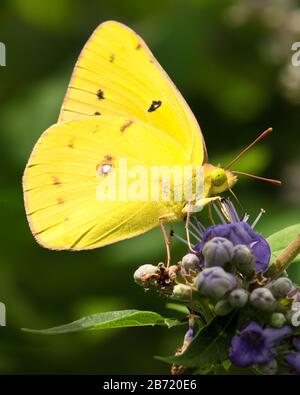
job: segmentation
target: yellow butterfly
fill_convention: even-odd
[[[62,107],[58,122],[45,131],[38,141],[27,164],[23,179],[24,196],[26,212],[32,233],[40,244],[47,248],[60,250],[67,249],[72,250],[93,249],[141,234],[157,226],[161,222],[178,221],[184,218],[189,202],[182,200],[154,201],[117,199],[113,201],[103,201],[97,198],[97,188],[114,177],[120,166],[118,159],[126,157],[129,167],[141,165],[148,169],[152,166],[200,166],[204,171],[204,198],[191,203],[200,207],[215,199],[215,197],[235,184],[237,178],[232,172],[209,164],[204,140],[199,125],[184,99],[154,57],[142,39],[132,30],[120,23],[110,21],[102,24],[96,29],[79,56]],[[176,189],[174,183],[171,188]]]

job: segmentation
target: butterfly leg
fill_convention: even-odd
[[[171,254],[170,249],[171,241],[167,234],[165,227],[165,223],[166,221],[165,217],[160,217],[159,219],[159,223],[163,236],[166,248],[167,256],[167,261],[166,266],[169,267],[171,259]]]
[[[190,218],[191,212],[188,210],[186,214],[185,228],[187,241],[190,252],[194,253],[195,251],[192,246],[191,244],[190,237],[189,226],[190,222]]]
[[[185,223],[186,234],[188,246],[191,252],[194,252],[190,242],[189,228],[189,224],[190,218],[191,213],[202,211],[202,210],[207,204],[208,208],[208,211],[209,217],[213,224],[214,224],[211,207],[212,202],[221,200],[221,196],[214,196],[216,197],[205,198],[197,200],[195,203],[189,202],[187,203],[183,209],[183,213],[186,213],[186,225]]]
[[[197,200],[193,203],[190,202],[185,205],[182,211],[183,213],[187,214],[188,212],[192,213],[202,211],[205,206],[215,201],[220,201],[222,197],[218,196],[214,196],[216,197],[205,198]]]
[[[213,217],[212,208],[212,203],[208,203],[207,208],[208,206],[208,216],[212,224],[215,225],[215,222]]]

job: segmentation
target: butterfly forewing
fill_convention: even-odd
[[[187,104],[175,86],[158,63],[142,39],[134,32],[124,25],[113,21],[104,23],[97,28],[83,49],[74,70],[61,111],[59,121],[70,120],[84,115],[93,116],[111,115],[116,116],[129,116],[160,129],[175,139],[182,147],[195,164],[202,164],[207,157],[204,141],[199,126]]]

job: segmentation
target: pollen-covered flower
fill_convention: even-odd
[[[275,348],[277,344],[292,333],[292,329],[287,326],[279,329],[271,328],[262,328],[256,321],[252,321],[247,327],[242,330],[240,334],[233,337],[229,357],[233,364],[239,367],[248,367],[254,364],[266,364],[273,360],[276,355],[276,351]]]

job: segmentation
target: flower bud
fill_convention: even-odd
[[[250,296],[250,301],[254,307],[263,311],[270,312],[275,308],[275,302],[276,302],[274,297],[270,290],[268,288],[260,287],[262,288],[257,288],[253,290]]]
[[[133,277],[135,282],[140,285],[143,285],[145,280],[146,276],[150,276],[156,274],[157,272],[157,267],[153,265],[149,264],[145,264],[145,265],[140,266],[134,273]]]
[[[233,308],[240,308],[244,307],[247,303],[248,302],[249,294],[245,289],[239,288],[241,289],[236,289],[232,291],[231,292],[229,296],[229,302]]]
[[[230,291],[235,287],[237,282],[235,277],[232,274],[225,272],[223,268],[219,267],[214,267],[210,268],[207,268],[202,271],[198,275],[195,280],[195,285],[201,294],[210,297],[214,299],[219,300],[224,297],[224,295]]]
[[[191,294],[191,287],[187,285],[183,284],[178,284],[174,286],[172,295],[175,299],[187,301],[190,300]]]
[[[183,257],[181,262],[183,267],[186,271],[191,270],[199,270],[199,265],[200,261],[196,254],[189,253]]]
[[[286,319],[284,315],[285,314],[279,313],[273,313],[271,316],[270,322],[272,326],[276,328],[280,328],[284,326],[287,320]]]
[[[245,276],[245,277],[249,277],[252,276],[255,271],[255,259],[249,248],[245,245],[239,244],[234,247],[233,252],[232,262],[241,274]]]
[[[220,237],[215,237],[204,244],[202,251],[204,257],[204,261],[205,267],[222,266],[231,260],[233,252],[233,244],[228,240],[224,238]]]
[[[275,375],[277,371],[278,367],[278,364],[276,360],[274,359],[271,360],[271,361],[263,365],[260,365],[260,369],[263,375]]]
[[[228,300],[221,300],[217,302],[214,309],[215,309],[215,311],[216,315],[220,316],[224,316],[229,314],[233,309],[232,305],[230,304]]]
[[[270,288],[271,292],[273,293],[274,297],[279,299],[284,297],[293,289],[293,285],[292,281],[289,278],[285,277],[281,277],[271,283]]]

